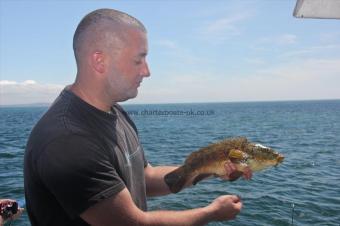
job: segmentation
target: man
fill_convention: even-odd
[[[109,9],[99,9],[85,16],[78,26],[74,35],[73,45],[77,66],[77,74],[75,83],[65,88],[46,113],[33,129],[28,142],[25,155],[25,191],[27,211],[32,225],[100,225],[104,226],[115,225],[202,225],[212,221],[233,219],[241,210],[242,202],[237,196],[221,196],[206,207],[183,211],[147,211],[146,197],[169,194],[170,190],[164,181],[164,175],[176,168],[171,166],[152,167],[146,159],[133,122],[117,103],[137,96],[138,88],[144,78],[151,75],[145,58],[148,51],[146,29],[138,20],[124,13]],[[226,176],[236,172],[232,163],[226,165]],[[245,178],[250,178],[252,174],[246,174]]]

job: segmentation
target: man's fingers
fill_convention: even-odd
[[[230,171],[232,172],[236,170],[236,168],[235,164],[234,164],[230,162],[231,163],[228,163],[229,168],[230,166]]]
[[[222,178],[220,179],[227,180],[233,181],[237,179],[241,176],[242,176],[242,172],[237,171],[236,165],[229,160],[227,160],[224,166],[225,168],[226,175],[225,173],[225,175],[221,177]]]
[[[235,181],[236,180],[243,175],[243,173],[239,171],[235,171],[229,175],[229,180],[231,181]]]
[[[234,204],[237,209],[240,210],[241,210],[243,205],[241,201],[237,201],[239,202],[235,202],[235,204]]]
[[[240,196],[236,195],[231,195],[231,198],[234,203],[238,202],[242,201],[241,200]]]
[[[243,177],[248,180],[251,179],[252,175],[252,172],[250,168],[248,167],[244,170],[243,175]]]
[[[236,168],[234,164],[229,160],[225,163],[224,167],[225,166],[226,175],[228,175],[228,176],[233,172],[237,169]]]
[[[19,207],[18,206],[17,213],[13,215],[9,215],[11,216],[7,219],[2,219],[2,221],[6,221],[10,219],[14,220],[20,217],[24,210],[23,208]],[[8,204],[16,202],[15,200],[9,199],[0,199],[0,203],[8,203]],[[1,226],[1,222],[0,220],[0,224]]]
[[[227,160],[224,166],[226,174],[223,176],[221,176],[221,179],[233,181],[237,179],[243,175],[244,178],[248,180],[251,179],[252,175],[252,170],[248,167],[245,168],[244,172],[237,171],[237,169],[236,165],[229,160]]]
[[[15,202],[15,200],[11,199],[0,199],[0,203],[9,202]]]
[[[23,208],[18,208],[18,212],[10,218],[13,220],[18,219],[20,217],[24,210]]]

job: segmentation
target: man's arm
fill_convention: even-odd
[[[153,196],[158,196],[170,194],[171,192],[168,186],[165,182],[164,177],[167,174],[178,168],[177,166],[158,166],[154,167],[149,164],[145,167],[144,171],[145,175],[146,191],[148,197]]]
[[[242,207],[242,203],[237,196],[221,196],[216,199],[209,205],[205,207],[195,209],[180,211],[155,211],[145,212],[139,209],[134,203],[128,190],[125,188],[115,196],[98,203],[91,207],[81,214],[81,218],[91,225],[96,226],[104,225],[109,226],[113,226],[117,225],[121,226],[126,225],[148,225],[150,226],[155,225],[159,226],[164,225],[196,225],[203,225],[213,221],[220,221],[234,219],[240,211]]]
[[[154,167],[149,164],[145,168],[144,170],[145,174],[146,188],[147,196],[158,196],[165,195],[171,193],[171,192],[168,186],[165,182],[164,180],[164,176],[179,167],[175,166],[160,166]],[[252,175],[252,173],[250,169],[248,169],[243,173],[236,171],[236,168],[234,164],[228,161],[225,165],[226,176],[221,177],[221,179],[226,180],[235,180],[239,177],[243,175],[244,179],[251,179]]]

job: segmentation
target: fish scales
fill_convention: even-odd
[[[284,157],[272,149],[259,144],[250,143],[245,137],[240,137],[238,138],[234,138],[228,139],[209,145],[191,153],[186,159],[182,166],[166,175],[164,179],[173,193],[176,193],[186,186],[191,184],[195,184],[201,180],[210,176],[223,176],[226,174],[225,169],[225,163],[229,160],[235,164],[237,171],[242,173],[247,167],[254,171],[258,171],[268,167],[276,165],[283,161]]]

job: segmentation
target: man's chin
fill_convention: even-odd
[[[132,92],[129,98],[129,99],[133,99],[133,98],[137,97],[138,93],[138,89],[137,89],[133,92]]]
[[[126,101],[130,99],[132,99],[136,97],[137,97],[138,93],[138,90],[134,91],[136,92],[132,92],[127,95],[119,100],[118,102],[122,102]]]

